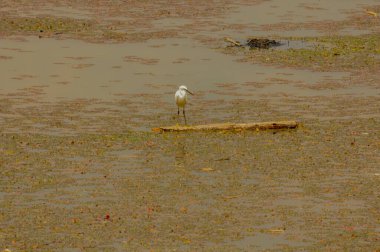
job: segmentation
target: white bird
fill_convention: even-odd
[[[188,90],[186,86],[182,85],[182,87],[181,85],[177,91],[176,91],[175,95],[175,99],[178,109],[178,116],[180,113],[180,107],[183,108],[183,114],[186,124],[185,107],[187,100],[187,93],[188,93],[192,95],[194,94]]]

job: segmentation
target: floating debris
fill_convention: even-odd
[[[375,11],[366,10],[366,13],[373,16],[373,17],[377,18],[378,17],[378,13],[374,12]]]
[[[246,41],[246,43],[240,43],[240,42],[228,37],[225,37],[224,40],[229,43],[233,46],[238,47],[242,47],[246,46],[250,48],[269,49],[269,48],[278,46],[282,45],[282,43],[278,41],[265,38],[251,38]]]
[[[281,43],[275,40],[265,39],[256,38],[252,38],[247,40],[247,45],[251,48],[268,49],[271,47],[281,46]]]
[[[236,41],[231,38],[227,37],[224,38],[225,41],[230,43],[234,46],[242,47],[240,46],[242,46],[240,42]]]

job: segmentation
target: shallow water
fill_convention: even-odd
[[[283,1],[279,0],[271,0],[258,4],[237,5],[236,10],[230,12],[224,20],[228,23],[238,23],[258,25],[265,25],[286,22],[301,23],[305,22],[324,21],[331,20],[338,21],[346,19],[351,11],[364,12],[367,7],[379,3],[375,0],[357,1],[353,0],[345,1],[336,1],[322,0],[318,1],[308,0]]]
[[[72,8],[65,6],[56,6],[52,4],[45,4],[32,9],[20,11],[21,10],[15,10],[14,8],[10,7],[5,7],[1,9],[1,11],[6,12],[10,12],[11,14],[20,16],[25,17],[52,16],[61,17],[65,18],[88,19],[92,18],[91,17],[91,12],[83,9],[78,9]]]
[[[270,1],[227,1],[187,3],[91,1],[85,6],[80,2],[67,1],[67,6],[57,1],[16,2],[5,0],[0,2],[0,13],[6,16],[39,17],[45,15],[94,21],[117,30],[144,37],[140,42],[120,41],[84,42],[81,36],[72,35],[69,40],[59,33],[49,38],[32,33],[0,34],[0,215],[0,250],[7,248],[13,251],[146,251],[154,250],[211,251],[314,251],[376,250],[379,242],[378,212],[379,172],[379,88],[377,76],[366,65],[342,73],[334,64],[326,71],[314,71],[309,66],[303,69],[271,63],[251,64],[241,60],[241,56],[222,53],[224,35],[244,41],[248,36],[267,35],[307,37],[330,33],[324,22],[344,21],[376,1]],[[301,126],[295,130],[240,132],[219,132],[155,134],[150,131],[152,127],[184,123],[182,116],[178,117],[173,97],[178,86],[184,84],[196,94],[189,99],[186,111],[188,124],[289,120],[297,120]],[[264,26],[283,22],[314,22],[324,24],[317,29],[264,30]],[[275,50],[309,48],[300,39]],[[363,27],[338,29],[336,33],[359,34]],[[375,27],[374,20],[362,19]],[[158,36],[150,36],[148,32],[157,32]],[[174,35],[164,35],[169,29]]]
[[[347,77],[346,73],[329,72],[319,73],[306,70],[288,69],[282,69],[275,67],[241,63],[228,56],[187,39],[152,40],[146,43],[100,44],[91,44],[79,41],[69,40],[41,39],[29,37],[24,41],[19,41],[11,39],[3,40],[0,49],[0,54],[10,59],[0,61],[0,66],[3,71],[1,78],[2,84],[0,92],[4,94],[17,92],[27,94],[32,94],[28,88],[32,88],[41,99],[47,100],[84,98],[89,99],[111,100],[122,94],[129,95],[139,93],[146,93],[161,94],[165,96],[165,101],[171,101],[172,97],[169,93],[176,89],[179,85],[185,84],[196,93],[210,93],[206,98],[217,98],[219,90],[228,99],[228,89],[223,90],[223,84],[232,84],[236,92],[255,98],[263,93],[286,92],[296,95],[305,95],[305,91],[301,88],[296,88],[293,84],[313,85],[326,80],[339,81]],[[264,83],[258,92],[250,92],[248,83]],[[283,84],[273,86],[269,83],[275,79]]]

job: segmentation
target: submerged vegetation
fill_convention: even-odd
[[[0,30],[2,35],[30,35],[37,36],[41,38],[45,37],[68,38],[80,39],[91,42],[116,42],[116,43],[128,41],[140,42],[155,38],[175,37],[178,34],[174,31],[169,31],[155,32],[151,31],[141,32],[136,32],[134,28],[127,23],[119,22],[111,22],[103,23],[92,20],[55,17],[51,16],[46,16],[44,17],[6,17],[0,18]]]
[[[313,127],[306,126],[294,131],[262,132],[165,134],[130,132],[123,134],[92,134],[69,137],[32,134],[1,134],[0,149],[2,208],[0,219],[2,224],[0,242],[10,248],[26,250],[35,249],[41,250],[62,249],[73,246],[86,249],[107,247],[132,250],[149,249],[172,249],[180,247],[214,250],[260,249],[266,239],[275,239],[267,247],[287,250],[331,248],[358,249],[363,248],[376,249],[376,227],[372,221],[378,216],[376,194],[378,181],[376,155],[379,120],[368,119],[342,123],[338,122],[322,123],[314,121]],[[245,243],[247,239],[257,242]],[[209,244],[203,244],[206,238]]]
[[[380,127],[378,90],[379,82],[380,39],[377,33],[378,19],[363,12],[353,23],[363,28],[370,24],[371,35],[352,36],[275,37],[280,40],[306,41],[309,46],[299,48],[253,49],[229,47],[219,49],[224,53],[238,55],[243,62],[263,64],[257,68],[247,65],[250,82],[212,83],[214,76],[206,69],[209,78],[199,81],[203,85],[189,102],[189,121],[198,123],[297,120],[301,125],[293,130],[214,132],[151,132],[149,128],[178,123],[171,87],[177,85],[168,80],[196,82],[197,78],[183,79],[184,72],[173,75],[171,67],[180,65],[185,72],[200,60],[212,64],[211,56],[197,52],[187,58],[176,58],[178,41],[168,39],[149,46],[159,48],[171,44],[159,60],[143,50],[131,50],[124,46],[117,49],[117,56],[103,65],[105,58],[79,54],[86,43],[70,53],[57,46],[55,50],[63,54],[44,64],[41,76],[22,69],[9,76],[16,83],[13,92],[0,88],[0,251],[152,251],[377,251],[379,242],[379,169]],[[153,39],[183,37],[189,38],[190,47],[219,47],[220,38],[244,25],[223,23],[224,14],[235,11],[239,2],[244,10],[248,1],[171,1],[170,5],[157,1],[85,1],[92,15],[86,18],[16,15],[36,4],[41,7],[58,1],[35,1],[28,7],[31,1],[2,0],[0,4],[0,38],[14,35],[23,42],[22,35],[84,40],[91,42],[139,42]],[[12,69],[25,65],[19,54],[34,55],[31,59],[34,65],[36,55],[22,49],[30,40],[14,45],[12,39],[9,47],[1,49],[0,62]],[[148,80],[153,95],[128,93],[128,84],[123,75],[126,71]],[[85,81],[84,74],[101,79],[101,92],[110,93],[111,100],[92,99],[91,84],[74,90],[69,87]],[[350,27],[350,19],[341,22],[278,24],[277,29],[320,28]],[[156,83],[154,65],[166,64],[165,81]],[[60,98],[45,101],[45,88],[59,88]],[[322,71],[317,80],[309,81],[312,71],[291,72],[297,68]],[[104,71],[121,71],[117,79],[103,78]],[[306,4],[303,11],[311,13],[319,9],[318,4]],[[235,75],[234,69],[222,65],[216,71]],[[84,6],[80,1],[63,1],[73,9]],[[117,86],[125,85],[125,92],[115,94],[110,90]],[[170,25],[179,18],[189,19],[175,28]],[[50,73],[48,64],[64,66]],[[74,96],[79,92],[88,92],[86,98]],[[99,73],[89,66],[100,64]],[[375,15],[380,9],[376,6],[370,9]],[[55,43],[54,39],[46,39],[46,44]],[[296,78],[297,73],[305,74],[304,78]],[[153,21],[164,19],[161,26]],[[268,12],[276,11],[271,3]],[[344,75],[337,75],[336,71],[345,71]],[[263,45],[274,44],[269,39]],[[50,52],[35,50],[37,54]],[[276,73],[273,66],[281,68]]]
[[[3,33],[11,35],[23,34],[26,35],[55,35],[64,33],[69,34],[73,34],[82,35],[89,34],[96,27],[94,21],[83,20],[79,20],[67,18],[49,17],[26,17],[22,18],[16,17],[4,17],[0,19],[0,28]]]
[[[331,71],[332,69],[338,71],[352,71],[364,67],[371,71],[377,71],[380,67],[380,37],[376,34],[371,35],[355,36],[338,36],[299,38],[294,37],[282,39],[293,41],[291,40],[299,41],[303,40],[313,45],[303,48],[295,49],[291,48],[287,49],[279,49],[261,50],[259,49],[245,50],[233,47],[228,47],[224,49],[224,53],[240,54],[244,55],[243,61],[258,63],[275,64],[283,66],[292,67],[310,68],[314,70],[323,71]]]

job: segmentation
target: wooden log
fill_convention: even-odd
[[[233,38],[225,37],[224,40],[229,43],[233,44],[234,46],[238,46],[239,47],[243,45],[239,44],[241,43],[237,41],[232,39]]]
[[[298,127],[298,123],[295,121],[280,121],[276,122],[269,122],[247,123],[224,123],[212,124],[200,125],[190,126],[184,125],[186,126],[179,125],[163,127],[153,128],[152,130],[155,132],[162,132],[185,131],[232,131],[253,130],[257,130],[280,129],[293,129]]]

